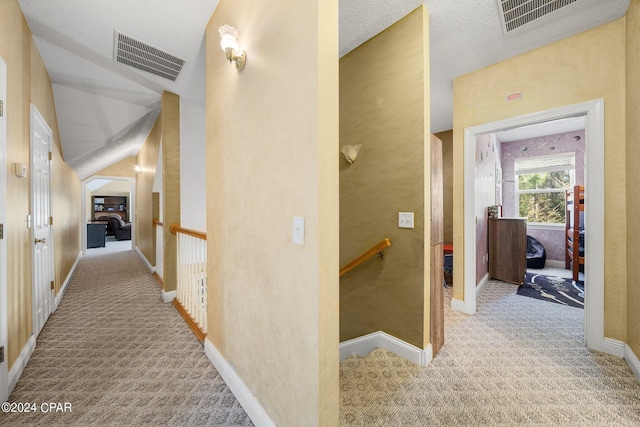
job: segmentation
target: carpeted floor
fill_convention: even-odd
[[[353,356],[340,363],[340,426],[636,426],[640,426],[640,385],[624,360],[616,357],[587,350],[583,344],[583,310],[523,297],[516,295],[517,286],[490,280],[479,297],[477,315],[470,316],[450,310],[451,288],[447,290],[445,300],[445,345],[427,368],[421,368],[382,349],[376,350],[366,358]]]
[[[34,425],[53,426],[251,426],[251,421],[203,352],[203,348],[172,305],[162,303],[159,288],[136,253],[130,250],[119,251],[118,244],[90,251],[81,260],[58,309],[49,319],[37,340],[37,347],[8,401],[36,403],[37,413],[0,414],[0,426]],[[71,412],[42,413],[40,405],[47,402],[71,403]]]

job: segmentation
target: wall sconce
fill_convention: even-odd
[[[143,169],[142,171],[142,166],[138,165],[135,165],[135,169],[134,167],[136,173],[142,173]]]
[[[360,149],[362,145],[358,144],[359,145],[344,145],[341,150],[349,164],[352,164],[355,160]]]
[[[238,32],[236,28],[228,25],[225,25],[218,28],[221,39],[221,47],[225,54],[227,59],[230,63],[235,61],[236,68],[238,71],[243,69],[246,61],[246,55],[245,51],[241,50],[237,39],[238,37]]]

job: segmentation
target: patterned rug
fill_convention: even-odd
[[[525,283],[518,288],[517,293],[519,295],[579,308],[584,308],[584,282],[574,282],[570,279],[553,276],[548,276],[532,273],[526,273]]]

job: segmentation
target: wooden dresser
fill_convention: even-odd
[[[526,219],[522,218],[501,218],[497,219],[489,219],[489,278],[517,284],[523,284],[526,272],[526,254],[527,248],[526,225]]]

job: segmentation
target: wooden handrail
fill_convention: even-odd
[[[163,226],[163,222],[158,219],[159,218],[155,218],[152,220],[153,226],[157,226],[158,225]]]
[[[348,272],[370,258],[377,254],[381,254],[384,249],[392,245],[388,238],[386,238],[374,246],[342,267],[340,269],[340,276]]]
[[[170,231],[173,235],[179,232],[183,234],[189,235],[203,240],[207,240],[207,237],[206,233],[194,230],[183,228],[182,228],[179,224],[175,223],[170,226]]]

